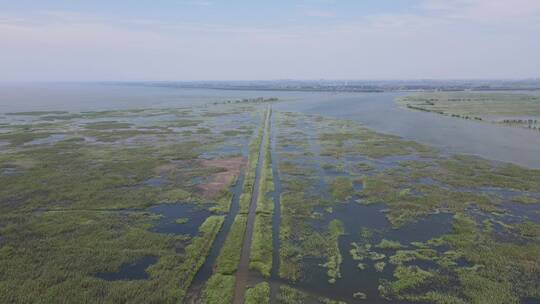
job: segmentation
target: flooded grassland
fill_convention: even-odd
[[[233,105],[214,105],[210,107],[159,109],[143,109],[84,113],[50,112],[11,113],[2,117],[0,139],[3,143],[0,157],[0,303],[48,303],[69,301],[75,303],[177,303],[183,301],[194,277],[205,261],[230,209],[234,186],[245,167],[248,155],[247,146],[260,123],[261,114],[253,104],[244,103]]]
[[[540,298],[539,232],[540,226],[540,171],[463,155],[447,155],[435,149],[396,137],[373,132],[353,122],[284,112],[279,117],[278,139],[279,173],[281,181],[280,278],[306,293],[351,303],[366,301],[370,303],[402,302],[453,303],[518,303],[525,299]],[[306,299],[295,301],[287,288],[282,288],[281,303],[303,303]]]
[[[63,111],[11,113],[0,118],[0,302],[35,303],[45,302],[160,303],[535,303],[540,297],[540,171],[466,155],[455,155],[392,135],[378,133],[350,120],[274,110],[263,99],[183,108],[149,109],[75,113]]]
[[[398,103],[412,110],[416,110],[434,113],[458,118],[489,122],[505,126],[517,127],[535,130],[540,130],[540,97],[534,95],[511,93],[445,92],[429,92],[403,97],[398,99]]]

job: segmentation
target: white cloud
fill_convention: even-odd
[[[0,80],[26,80],[31,79],[122,80],[244,79],[307,78],[476,78],[505,77],[537,77],[540,70],[538,28],[540,5],[527,0],[515,0],[521,7],[516,8],[500,0],[425,0],[417,13],[372,15],[338,25],[339,18],[332,18],[334,25],[301,25],[298,20],[278,27],[246,26],[199,23],[169,23],[154,19],[117,19],[66,12],[42,12],[39,16],[25,19],[14,16],[0,16],[0,65],[2,69]],[[331,17],[327,10],[312,15],[319,17]]]

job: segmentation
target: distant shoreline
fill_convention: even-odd
[[[192,89],[205,89],[239,91],[271,91],[294,92],[318,92],[371,93],[396,92],[423,92],[427,91],[454,92],[464,92],[468,91],[481,92],[529,91],[540,91],[540,81],[526,82],[516,82],[511,84],[496,82],[486,84],[486,82],[455,83],[451,82],[428,82],[425,84],[421,84],[411,81],[410,83],[398,81],[394,82],[390,81],[386,82],[355,82],[352,84],[341,84],[337,82],[277,82],[258,82],[237,84],[236,82],[104,82],[104,84],[158,87]]]

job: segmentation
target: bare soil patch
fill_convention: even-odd
[[[239,176],[240,172],[245,165],[248,160],[244,157],[238,156],[240,157],[234,157],[210,160],[202,160],[200,165],[207,167],[211,167],[222,168],[223,171],[213,174],[209,177],[209,182],[201,185],[198,187],[202,190],[204,198],[215,198],[219,194],[221,190],[228,186],[232,184],[235,179]]]

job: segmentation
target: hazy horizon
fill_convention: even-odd
[[[533,0],[437,0],[359,1],[318,0],[258,2],[189,0],[183,1],[116,1],[112,3],[102,1],[82,2],[55,0],[46,2],[26,0],[22,1],[1,1],[3,9],[0,13],[0,82],[168,81],[347,80],[379,81],[384,80],[510,80],[533,79],[540,77],[540,41],[537,37],[540,30],[540,2]]]
[[[453,82],[506,82],[504,81],[513,82],[540,81],[540,77],[528,77],[524,78],[413,78],[393,79],[389,78],[385,79],[335,79],[331,78],[309,79],[297,79],[293,78],[287,79],[194,79],[190,80],[184,79],[170,79],[166,80],[160,79],[132,80],[128,79],[124,80],[117,80],[113,79],[107,80],[101,80],[97,79],[93,80],[0,80],[0,84],[95,84],[150,83],[248,83],[250,82],[255,83],[259,82],[263,83],[296,82],[316,83],[317,82],[358,82],[360,83],[365,82],[382,83],[403,82],[407,83],[428,82],[442,83]]]

